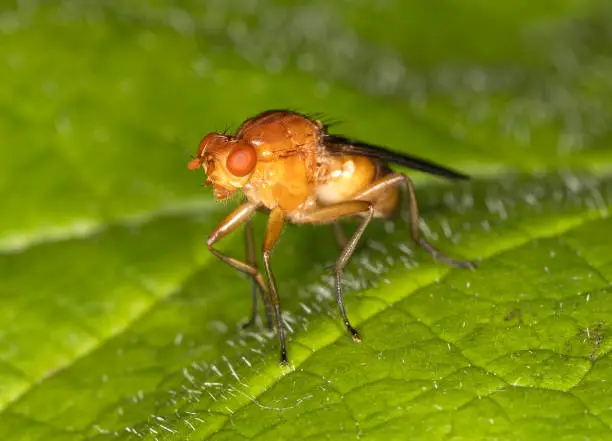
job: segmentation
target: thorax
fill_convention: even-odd
[[[327,155],[324,147],[320,145],[322,127],[320,123],[311,121],[294,114],[273,112],[269,114],[263,114],[252,120],[247,121],[237,133],[237,137],[254,146],[257,152],[257,165],[249,181],[242,189],[248,199],[271,209],[281,207],[289,219],[296,218],[319,207],[352,199],[354,195],[367,188],[380,174],[380,164],[366,157],[360,156],[335,156]]]
[[[302,158],[297,155],[271,161],[263,161],[259,162],[253,175],[243,190],[248,199],[254,202],[259,203],[269,209],[279,207],[288,213],[304,207],[312,198],[315,185],[315,165],[308,163],[315,158]]]

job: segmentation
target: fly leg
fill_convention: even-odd
[[[338,247],[341,252],[344,248],[345,248],[348,243],[348,240],[345,234],[339,221],[335,221],[337,222],[333,222],[332,227],[335,240]]]
[[[269,289],[267,292],[271,304],[273,308],[280,345],[281,355],[281,364],[287,364],[287,358],[286,341],[284,325],[281,314],[280,301],[277,290],[275,279],[270,266],[270,256],[273,249],[277,242],[284,225],[284,214],[281,208],[274,208],[270,213],[266,234],[263,246],[263,259],[268,279]]]
[[[433,258],[453,267],[475,269],[477,265],[470,261],[464,261],[456,260],[446,256],[441,252],[428,243],[425,239],[421,237],[419,226],[419,211],[413,184],[409,177],[401,173],[393,173],[373,183],[370,187],[355,195],[355,199],[366,199],[370,200],[387,189],[394,186],[404,184],[408,192],[410,223],[412,239],[420,246],[426,250]]]
[[[245,263],[232,257],[226,256],[213,247],[216,242],[230,233],[243,223],[247,221],[257,208],[257,204],[246,202],[237,208],[221,222],[209,236],[207,241],[207,245],[209,249],[216,257],[240,271],[250,276],[254,282],[253,283],[258,286],[262,293],[267,293],[268,289],[263,279],[256,266],[252,264]],[[256,302],[254,301],[254,308],[256,314]],[[254,319],[252,315],[251,321]]]
[[[336,220],[341,217],[363,213],[367,213],[365,217],[351,238],[343,249],[334,267],[336,291],[336,299],[341,317],[346,328],[351,335],[354,341],[359,342],[361,338],[358,332],[353,328],[348,319],[345,308],[342,285],[342,276],[344,268],[350,259],[356,247],[364,232],[374,215],[374,207],[372,203],[359,200],[355,200],[340,203],[321,208],[309,214],[300,220],[300,222],[309,223],[323,223]]]
[[[267,326],[269,329],[273,329],[272,314],[271,306],[267,297],[260,289],[257,282],[254,278],[251,278],[252,311],[250,319],[243,325],[243,330],[251,326],[256,322],[258,310],[258,296],[260,292],[264,301],[265,310],[266,314]],[[255,249],[253,229],[252,221],[249,219],[245,221],[245,237],[246,259],[248,264],[254,268],[257,268],[257,262],[255,253]]]
[[[254,242],[252,222],[250,219],[245,222],[245,241],[246,259],[248,264],[253,267],[256,267],[256,259],[254,253]],[[245,329],[255,324],[257,318],[258,306],[258,284],[252,277],[250,281],[251,283],[252,309],[250,318],[247,322],[243,324],[242,328]]]

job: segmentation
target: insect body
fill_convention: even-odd
[[[467,176],[418,158],[393,152],[384,148],[328,133],[328,128],[320,122],[298,113],[284,110],[272,110],[260,114],[244,122],[234,136],[211,133],[201,141],[197,155],[187,166],[191,169],[203,168],[207,175],[207,184],[212,186],[215,199],[226,199],[240,189],[247,200],[225,218],[210,235],[207,242],[210,251],[223,261],[252,277],[253,313],[247,325],[254,322],[257,311],[257,289],[262,291],[269,324],[273,315],[280,341],[282,364],[287,362],[285,335],[276,283],[271,267],[270,256],[286,221],[297,224],[335,224],[341,217],[358,216],[363,220],[349,241],[342,240],[342,250],[334,268],[336,283],[336,300],[345,326],[355,341],[360,341],[360,337],[347,318],[343,300],[342,273],[371,219],[389,217],[400,204],[400,186],[405,186],[408,191],[412,239],[435,258],[448,264],[459,267],[474,268],[473,262],[455,260],[445,256],[420,237],[418,208],[412,182],[406,175],[391,170],[389,164],[396,164],[452,179],[466,179]],[[242,224],[246,224],[247,263],[221,253],[213,245]],[[257,269],[250,218],[256,210],[264,210],[270,214],[263,246],[263,258],[267,282]]]

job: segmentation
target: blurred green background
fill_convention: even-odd
[[[605,0],[517,0],[505,3],[482,0],[350,0],[301,2],[288,0],[63,0],[14,0],[0,3],[0,438],[9,440],[156,439],[392,439],[463,440],[610,439],[612,435],[610,291],[612,234],[608,211],[612,203],[612,8]],[[472,183],[453,186],[415,173],[427,236],[451,255],[482,260],[478,272],[466,273],[438,265],[410,244],[405,224],[382,221],[367,232],[368,242],[356,255],[347,275],[349,314],[365,335],[364,345],[353,345],[345,335],[331,299],[329,266],[337,253],[326,228],[287,228],[273,259],[290,334],[291,372],[278,368],[276,340],[258,328],[247,334],[237,330],[249,311],[248,282],[209,255],[204,239],[232,205],[214,202],[201,174],[185,169],[205,133],[236,128],[244,119],[269,108],[290,108],[340,121],[337,132],[428,158],[474,175]],[[221,247],[242,257],[240,232]],[[265,219],[256,219],[259,241]]]

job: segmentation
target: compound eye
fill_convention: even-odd
[[[257,155],[255,150],[252,146],[245,144],[240,144],[233,148],[226,160],[226,166],[228,171],[235,176],[239,177],[243,177],[251,173],[256,164]]]

